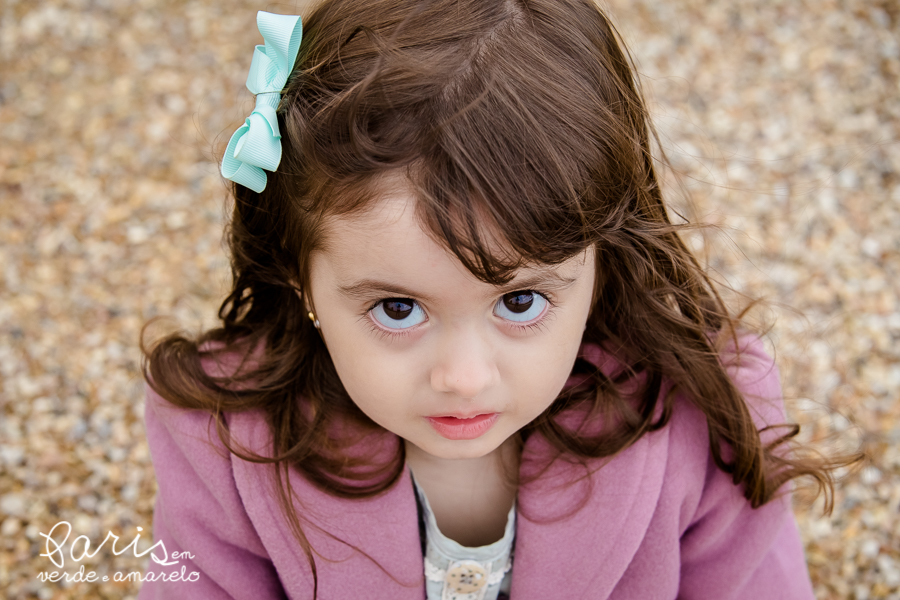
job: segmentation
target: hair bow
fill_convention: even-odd
[[[248,89],[256,95],[256,106],[243,125],[234,132],[227,146],[221,167],[222,176],[259,193],[266,189],[267,177],[263,169],[274,172],[280,163],[282,154],[281,139],[276,112],[283,88],[293,68],[298,52],[302,35],[302,24],[299,16],[280,15],[259,11],[257,15],[257,26],[265,41],[265,45],[256,45],[246,84]]]

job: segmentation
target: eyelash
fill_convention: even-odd
[[[380,298],[372,303],[364,312],[361,317],[369,327],[372,332],[384,338],[398,339],[408,335],[418,327],[415,326],[404,329],[399,329],[390,331],[385,328],[377,326],[372,319],[368,317],[369,313],[382,302],[391,298]],[[533,330],[541,329],[545,326],[546,322],[552,315],[557,305],[555,300],[551,294],[537,290],[513,290],[516,291],[527,291],[541,295],[548,303],[547,309],[541,318],[535,321],[525,324],[518,324],[511,321],[507,321],[508,326],[520,331]]]

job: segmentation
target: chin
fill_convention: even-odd
[[[425,447],[420,447],[423,451],[437,458],[453,460],[475,459],[484,457],[496,450],[501,445],[502,439],[499,443],[493,440],[489,441],[481,438],[473,440],[449,440],[443,439],[438,443],[429,444]]]

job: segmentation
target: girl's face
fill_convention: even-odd
[[[320,329],[341,381],[357,406],[374,421],[435,458],[479,458],[496,450],[504,441],[543,412],[561,391],[574,363],[590,308],[595,275],[594,252],[589,250],[556,267],[522,268],[509,285],[498,287],[479,281],[449,252],[429,238],[414,217],[414,198],[408,191],[396,191],[384,195],[363,213],[331,220],[324,233],[328,244],[311,258],[311,296]]]

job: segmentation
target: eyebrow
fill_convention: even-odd
[[[360,300],[369,299],[374,296],[410,298],[433,302],[432,297],[392,283],[370,279],[363,279],[348,285],[339,286],[338,291],[346,297]],[[577,281],[577,277],[564,277],[554,272],[547,272],[526,277],[501,286],[497,286],[495,291],[485,296],[501,295],[514,291],[531,289],[556,291],[568,288]]]

